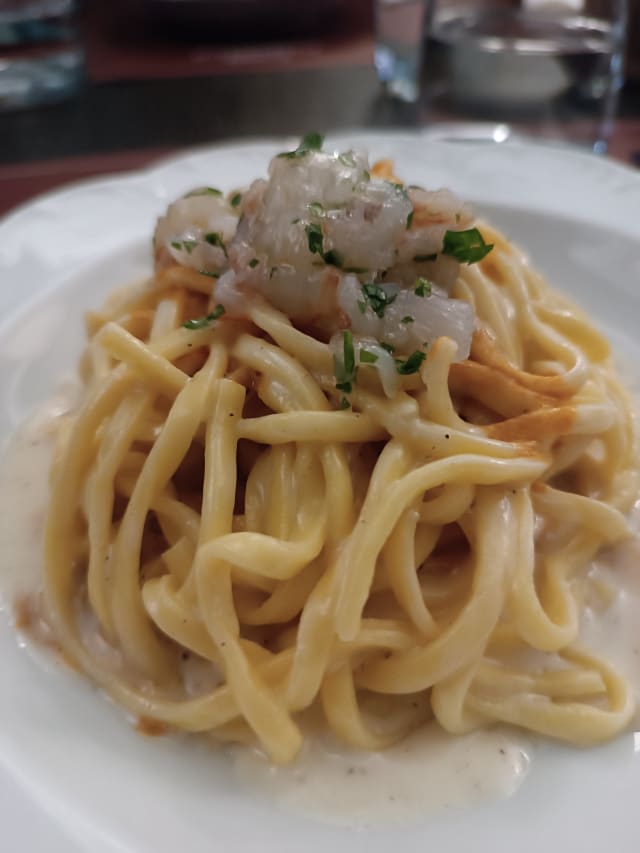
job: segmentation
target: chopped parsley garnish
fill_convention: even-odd
[[[216,279],[220,277],[220,273],[218,272],[210,271],[202,269],[201,269],[197,271],[199,272],[199,274],[213,278],[217,278]]]
[[[361,349],[359,355],[359,359],[361,363],[367,364],[375,364],[378,360],[378,355],[366,349]]]
[[[339,406],[340,410],[345,410],[351,408],[351,404],[347,398],[343,396],[340,401]]]
[[[368,170],[364,170],[362,174],[362,179],[364,182],[368,182],[371,180],[371,176],[369,171]]]
[[[183,198],[189,198],[193,197],[211,195],[220,197],[224,194],[218,189],[210,187],[203,187],[194,190],[186,194]]]
[[[410,375],[418,372],[426,356],[426,353],[420,350],[416,350],[405,360],[396,359],[396,368],[398,373],[402,375]]]
[[[189,254],[191,254],[199,241],[191,239],[186,239],[182,241],[172,241],[171,246],[175,249],[179,251],[185,251]]]
[[[384,349],[390,354],[393,354],[395,351],[395,347],[392,345],[386,342],[380,341],[380,346]]]
[[[410,315],[406,315],[406,316],[402,318],[401,322],[404,324],[409,324],[414,322],[415,318],[414,317]]]
[[[388,306],[393,303],[396,298],[397,294],[388,295],[382,287],[374,283],[367,283],[362,286],[362,291],[373,312],[381,319],[384,315],[385,311]]]
[[[324,208],[322,204],[318,202],[312,202],[307,205],[308,210],[315,215],[321,217],[324,212]]]
[[[309,250],[312,254],[316,253],[322,255],[324,250],[323,243],[323,234],[320,226],[314,223],[311,223],[305,226],[305,232],[307,236]]]
[[[470,264],[475,263],[483,259],[493,248],[493,244],[487,244],[484,239],[480,231],[476,228],[472,228],[464,231],[454,231],[448,230],[445,232],[442,250],[443,254],[454,257],[458,262]]]
[[[398,195],[408,201],[409,199],[408,193],[406,188],[403,184],[392,181],[386,180],[385,183],[392,187],[396,193]]]
[[[192,330],[197,330],[205,328],[225,314],[225,307],[219,303],[212,312],[205,316],[200,318],[189,320],[183,323],[183,327]]]
[[[295,159],[300,158],[313,151],[320,151],[322,148],[324,137],[321,133],[313,132],[304,136],[297,148],[293,151],[287,152],[283,152],[277,155],[278,158]]]
[[[322,254],[322,256],[326,264],[334,266],[338,268],[342,268],[343,262],[343,257],[336,249],[332,249]]]
[[[248,264],[249,268],[253,269],[258,266],[260,262],[258,258],[254,258],[250,260]]]
[[[431,282],[427,279],[423,277],[417,277],[414,288],[414,292],[417,296],[424,297],[430,296],[432,292],[432,286]]]
[[[356,167],[356,162],[354,157],[351,152],[343,152],[338,155],[339,162],[348,167]]]
[[[210,232],[204,235],[204,240],[209,244],[221,248],[226,256],[227,252],[222,236],[219,232]]]
[[[242,193],[238,192],[233,195],[232,196],[230,200],[230,205],[235,208],[239,206],[242,200]]]
[[[313,254],[317,254],[323,259],[325,263],[342,269],[343,262],[343,258],[337,250],[331,249],[325,252],[324,249],[322,228],[313,222],[304,226],[307,237],[309,251]]]
[[[410,230],[411,227],[413,222],[414,216],[414,212],[412,209],[411,211],[408,215],[406,221],[406,230]]]
[[[434,261],[437,257],[437,253],[430,254],[419,254],[413,257],[414,262],[423,262]]]
[[[355,353],[352,332],[346,329],[343,333],[343,355],[342,360],[334,354],[334,371],[336,379],[336,388],[346,393],[351,393],[356,374]]]

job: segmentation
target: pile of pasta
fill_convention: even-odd
[[[635,708],[632,687],[606,660],[577,642],[583,605],[574,584],[600,549],[628,536],[626,514],[638,492],[637,447],[630,405],[613,372],[607,343],[580,312],[556,293],[500,233],[480,222],[481,233],[495,248],[481,263],[462,268],[452,296],[472,302],[477,322],[469,360],[455,362],[455,345],[445,337],[432,342],[418,374],[400,377],[400,391],[387,399],[374,372],[361,370],[347,410],[341,410],[330,347],[262,301],[247,302],[247,319],[222,318],[185,329],[184,322],[208,314],[212,278],[176,265],[158,271],[150,282],[120,291],[88,319],[89,343],[80,365],[84,386],[81,403],[61,434],[51,474],[51,501],[46,530],[45,593],[48,617],[65,655],[129,711],[170,729],[207,733],[219,740],[259,744],[274,762],[291,762],[302,744],[304,712],[312,708],[343,742],[369,751],[383,748],[432,718],[453,734],[501,721],[578,744],[601,742],[625,728]],[[195,659],[212,677],[195,690],[185,673]]]

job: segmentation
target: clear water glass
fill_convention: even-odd
[[[415,102],[419,98],[425,31],[432,0],[375,0],[375,37],[374,62],[379,79],[389,94],[407,102]]]
[[[433,10],[426,46],[422,95],[429,123],[441,120],[496,122],[511,132],[582,144],[600,153],[605,152],[615,116],[618,96],[623,80],[624,49],[628,11],[627,0],[535,0],[472,2],[461,0],[439,0]]]
[[[78,0],[0,0],[0,109],[18,109],[62,100],[71,96],[79,90],[84,80],[84,53],[78,31],[77,20]]]

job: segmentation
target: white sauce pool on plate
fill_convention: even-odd
[[[406,824],[447,808],[467,806],[486,800],[510,796],[519,787],[529,767],[529,742],[519,733],[499,728],[474,732],[461,738],[448,735],[431,723],[385,751],[370,753],[352,750],[319,736],[306,739],[300,756],[291,766],[273,766],[260,751],[239,747],[233,747],[234,769],[237,777],[249,787],[272,800],[280,808],[336,825],[360,827]]]
[[[306,739],[301,755],[293,765],[285,767],[272,766],[259,751],[240,746],[230,748],[232,770],[241,783],[284,810],[335,825],[358,827],[404,824],[450,809],[510,796],[516,791],[528,772],[533,739],[508,727],[498,727],[452,738],[431,723],[397,745],[381,753],[365,753],[343,747],[327,736],[315,735]],[[22,597],[41,589],[43,528],[49,495],[48,478],[55,436],[66,412],[74,406],[78,385],[69,381],[16,433],[3,454],[0,477],[0,607],[9,608]],[[590,571],[580,641],[614,662],[634,685],[640,701],[640,535],[640,500],[633,514],[635,537],[600,556]],[[201,671],[189,672],[190,687],[199,694],[203,688]],[[51,658],[35,648],[37,658],[45,664]]]
[[[64,415],[72,409],[77,398],[78,384],[76,380],[70,379],[63,383],[53,396],[39,409],[31,419],[16,431],[0,456],[0,595],[0,608],[9,608],[21,597],[32,593],[41,587],[44,525],[49,499],[49,472],[56,437]]]
[[[631,514],[632,537],[600,555],[595,561],[589,575],[591,582],[587,600],[587,606],[582,614],[580,630],[580,642],[611,662],[631,683],[635,691],[636,701],[636,713],[633,722],[635,728],[640,728],[640,500],[638,500]]]

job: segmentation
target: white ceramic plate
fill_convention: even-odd
[[[33,853],[124,851],[141,853],[202,853],[258,850],[262,853],[337,853],[428,850],[455,853],[483,850],[528,852],[609,850],[624,853],[640,849],[640,828],[636,818],[640,768],[631,733],[602,748],[583,752],[549,744],[538,751],[530,775],[512,799],[439,816],[409,827],[354,831],[314,823],[279,811],[229,777],[220,756],[194,739],[145,739],[136,734],[122,715],[87,683],[61,666],[45,665],[18,648],[5,611],[0,626],[0,849]],[[43,197],[21,208],[0,224],[0,440],[7,437],[74,364],[83,344],[82,315],[111,289],[149,270],[149,245],[155,218],[172,198],[195,185],[212,184],[228,190],[264,173],[270,155],[290,145],[291,140],[196,151],[138,174],[81,184]],[[438,143],[415,137],[380,134],[328,140],[343,147],[363,144],[374,157],[394,156],[401,175],[422,185],[452,187],[529,251],[538,267],[593,314],[612,339],[619,356],[639,373],[640,269],[640,176],[618,165],[569,150],[511,144]],[[0,578],[11,569],[11,556],[0,545]]]

